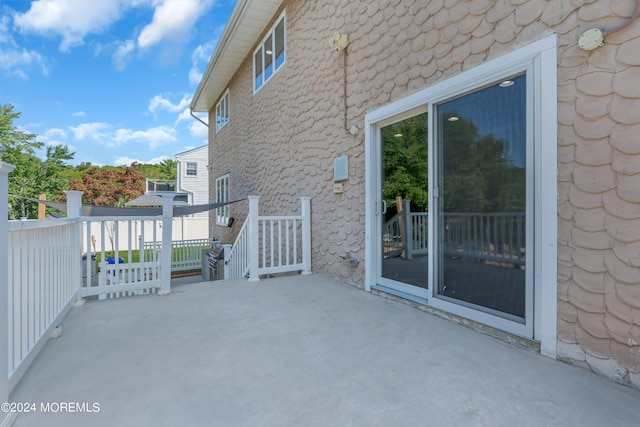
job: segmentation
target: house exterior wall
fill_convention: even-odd
[[[178,190],[191,193],[193,198],[190,202],[195,205],[209,203],[209,174],[207,169],[208,159],[208,146],[204,146],[181,153],[175,155],[178,163]],[[197,163],[197,176],[188,176],[186,173],[186,166],[187,162],[193,162]],[[205,217],[208,214],[204,213]]]
[[[556,32],[557,36],[558,70],[558,357],[584,366],[620,381],[640,388],[640,160],[640,21],[636,20],[623,31],[606,36],[605,45],[588,53],[577,46],[579,35],[589,28],[615,29],[635,13],[636,0],[467,0],[434,0],[427,2],[403,0],[317,1],[286,0],[283,4],[287,26],[287,59],[283,67],[254,95],[250,54],[229,83],[231,120],[219,133],[210,128],[209,157],[214,177],[230,173],[231,200],[251,194],[261,195],[261,211],[267,214],[282,214],[297,210],[298,196],[312,196],[312,254],[314,271],[363,286],[365,264],[348,268],[342,258],[350,255],[364,261],[365,150],[363,131],[354,137],[345,130],[343,63],[346,59],[347,126],[363,124],[365,113]],[[333,158],[349,155],[349,175],[343,194],[333,194]],[[232,230],[211,225],[214,234],[231,240],[246,216],[246,205],[233,205],[231,213],[237,220]],[[328,40],[335,30],[349,33],[348,56],[329,49]],[[212,111],[209,122],[215,123]]]

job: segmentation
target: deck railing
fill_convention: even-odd
[[[142,233],[151,235],[155,242],[166,241],[166,247],[170,247],[172,226],[172,196],[164,197],[163,212],[159,217],[113,218],[80,217],[82,191],[67,191],[67,218],[38,221],[8,221],[8,175],[14,167],[0,161],[0,272],[4,277],[0,279],[0,313],[5,313],[7,321],[0,324],[0,357],[0,401],[8,401],[10,393],[73,304],[83,302],[83,296],[109,297],[135,294],[152,290],[164,295],[170,291],[170,269],[161,266],[171,264],[171,251],[161,251],[152,263],[134,259],[138,253],[134,248],[138,225]],[[94,248],[97,240],[100,248],[95,260],[87,249],[85,269],[86,280],[83,280],[83,247]],[[91,230],[92,222],[99,230],[96,241],[88,234],[83,245],[83,229]],[[119,251],[120,227],[125,229],[127,251]],[[144,221],[162,222],[161,233],[157,233],[155,224],[145,233]],[[106,261],[109,248],[113,253],[114,265]],[[100,273],[96,276],[96,263]]]
[[[299,271],[303,274],[311,274],[311,236],[310,197],[301,197],[301,215],[285,216],[259,216],[259,196],[249,196],[248,238],[249,260],[249,281],[259,281],[259,275]]]
[[[525,232],[526,228],[525,215],[522,211],[513,213],[446,213],[442,215],[442,242],[445,254],[456,256],[464,256],[473,258],[521,265],[525,264]],[[402,256],[410,260],[414,255],[428,254],[428,212],[410,212],[410,201],[404,199],[401,211],[384,224],[382,230],[384,253],[384,257]]]
[[[78,249],[79,235],[78,222],[73,220],[61,219],[53,221],[18,221],[10,223],[8,236],[7,305],[8,337],[7,343],[9,391],[15,386],[39,351],[48,336],[64,316],[76,297],[79,284],[80,253]]]
[[[224,256],[224,280],[246,277],[249,273],[249,269],[250,265],[249,260],[249,233],[248,231],[249,217],[247,217],[233,245],[231,246],[225,247]]]

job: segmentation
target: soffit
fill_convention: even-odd
[[[250,53],[256,42],[279,8],[283,0],[238,0],[213,54],[191,102],[190,108],[196,112],[206,112],[210,111],[214,103],[226,88],[230,80],[246,57]]]

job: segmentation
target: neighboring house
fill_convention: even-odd
[[[365,288],[415,301],[429,311],[539,347],[542,354],[588,367],[617,381],[640,387],[640,89],[640,28],[636,0],[602,2],[565,0],[367,1],[238,0],[192,102],[191,109],[210,115],[211,200],[260,195],[261,211],[271,216],[296,210],[298,196],[312,196],[312,270]],[[210,220],[213,234],[231,242],[240,227],[226,228],[218,215]],[[237,225],[247,215],[244,204],[231,207]],[[594,28],[606,30],[602,47],[597,31],[588,32],[578,45],[582,33]]]
[[[177,192],[188,194],[188,203],[192,205],[206,204],[209,203],[209,172],[207,167],[208,161],[208,146],[207,145],[182,152],[175,155],[177,163]],[[195,215],[208,216],[206,212]]]

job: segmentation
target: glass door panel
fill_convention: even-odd
[[[428,141],[427,112],[397,122],[381,128],[382,154],[382,231],[381,235],[382,257],[381,263],[382,277],[395,281],[426,289],[428,285],[427,251],[428,227]]]
[[[449,101],[436,106],[437,120],[437,144],[439,169],[438,228],[437,293],[439,297],[523,323],[525,318],[527,241],[526,237],[527,161],[526,75],[521,75]]]

